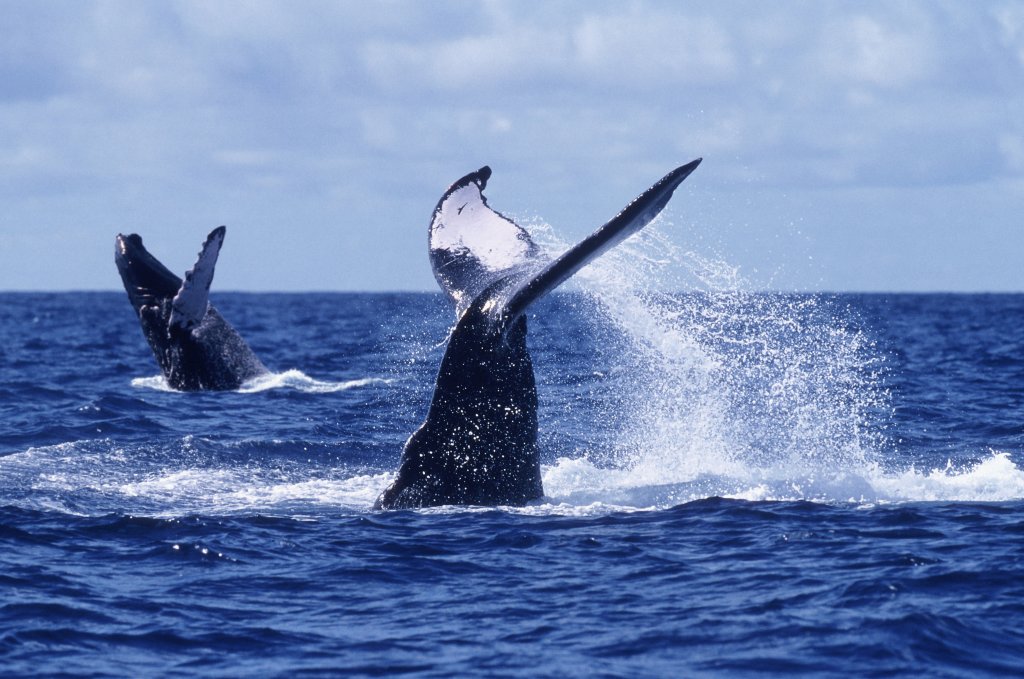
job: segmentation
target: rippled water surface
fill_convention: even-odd
[[[422,676],[1003,676],[1017,674],[1024,659],[1024,295],[892,295],[788,296],[746,293],[714,282],[716,273],[689,260],[699,281],[682,294],[657,292],[610,259],[607,267],[582,276],[578,290],[542,301],[530,316],[530,343],[538,378],[545,499],[526,508],[462,508],[377,512],[370,508],[395,471],[403,442],[424,417],[452,314],[439,294],[218,294],[212,300],[274,373],[234,393],[181,394],[166,389],[125,296],[118,293],[0,294],[0,657],[6,675],[183,676],[409,675]]]

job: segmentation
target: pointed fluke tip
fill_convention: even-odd
[[[697,168],[704,158],[700,157],[684,165],[679,167],[670,174],[675,175],[679,177],[679,181],[683,180]]]
[[[462,177],[453,183],[446,191],[439,202],[438,207],[452,194],[460,189],[475,183],[481,191],[485,190],[487,182],[491,175],[491,168],[485,165],[476,171],[470,173]]]
[[[702,157],[697,159],[676,168],[663,177],[658,183],[653,186],[650,190],[659,190],[668,189],[673,192],[697,167],[702,161]]]
[[[485,165],[475,172],[471,173],[459,181],[464,186],[471,182],[476,182],[481,190],[484,190],[492,172],[491,168],[489,166]]]
[[[471,172],[451,186],[453,190],[474,183],[482,190],[487,187],[487,181],[490,177],[490,165],[485,165],[475,172]]]
[[[223,240],[225,236],[226,232],[226,225],[221,225],[209,233],[206,239],[206,243],[210,242],[214,239]]]

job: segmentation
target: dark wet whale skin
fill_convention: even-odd
[[[405,444],[398,479],[378,498],[377,508],[402,508],[455,504],[484,505],[522,505],[543,495],[537,438],[537,395],[532,362],[526,346],[527,327],[524,315],[516,319],[506,332],[483,308],[490,302],[489,294],[478,297],[460,319],[450,339],[440,367],[430,408],[425,422]]]
[[[138,316],[143,333],[169,386],[179,391],[236,390],[245,382],[268,371],[235,329],[211,305],[199,324],[194,328],[186,329],[170,324],[172,302],[182,284],[182,279],[176,276],[146,250],[138,234],[118,235],[116,240],[115,261],[131,303]]]
[[[623,209],[616,217],[552,262],[543,260],[523,229],[489,208],[482,192],[492,171],[486,166],[454,183],[438,202],[431,225],[430,254],[435,276],[459,309],[468,294],[473,300],[462,310],[442,361],[426,422],[406,441],[396,481],[376,500],[378,510],[452,504],[497,505],[522,505],[543,496],[538,447],[536,384],[526,342],[525,309],[534,301],[561,283],[586,263],[652,221],[670,199],[674,189],[701,163],[700,159],[675,169]],[[503,231],[504,240],[494,239],[493,246],[504,245],[519,256],[502,259],[502,269],[476,258],[465,242],[442,236],[435,248],[434,231],[443,220],[446,200],[474,183],[479,190],[476,196],[459,197],[454,220],[476,199],[468,225]],[[491,244],[484,240],[483,257]]]

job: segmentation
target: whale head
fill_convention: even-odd
[[[170,303],[182,285],[182,279],[170,271],[146,249],[140,236],[136,234],[118,234],[115,240],[115,261],[124,286],[133,307],[140,315],[147,309],[159,308],[170,314]]]

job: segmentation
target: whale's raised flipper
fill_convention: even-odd
[[[429,233],[430,257],[435,276],[456,306],[457,323],[450,335],[425,422],[406,442],[396,480],[380,495],[375,506],[386,509],[454,504],[521,505],[543,496],[537,435],[537,396],[531,358],[527,349],[525,310],[530,304],[559,285],[590,260],[650,223],[666,204],[676,187],[699,165],[699,159],[669,173],[595,233],[553,261],[546,260],[523,229],[488,206],[482,192],[492,172],[487,166],[458,180],[445,192],[433,213]]]
[[[226,231],[226,227],[222,226],[211,232],[204,243],[195,265],[186,275],[181,287],[172,301],[172,309],[169,321],[170,325],[186,330],[196,327],[206,315],[209,304],[209,292],[216,264]]]
[[[209,303],[209,289],[225,231],[223,226],[210,233],[195,265],[183,281],[148,252],[137,234],[117,235],[115,245],[115,261],[130,301],[137,314],[144,334],[167,382],[174,389],[185,391],[238,389],[245,381],[266,373],[266,369],[238,333]]]

